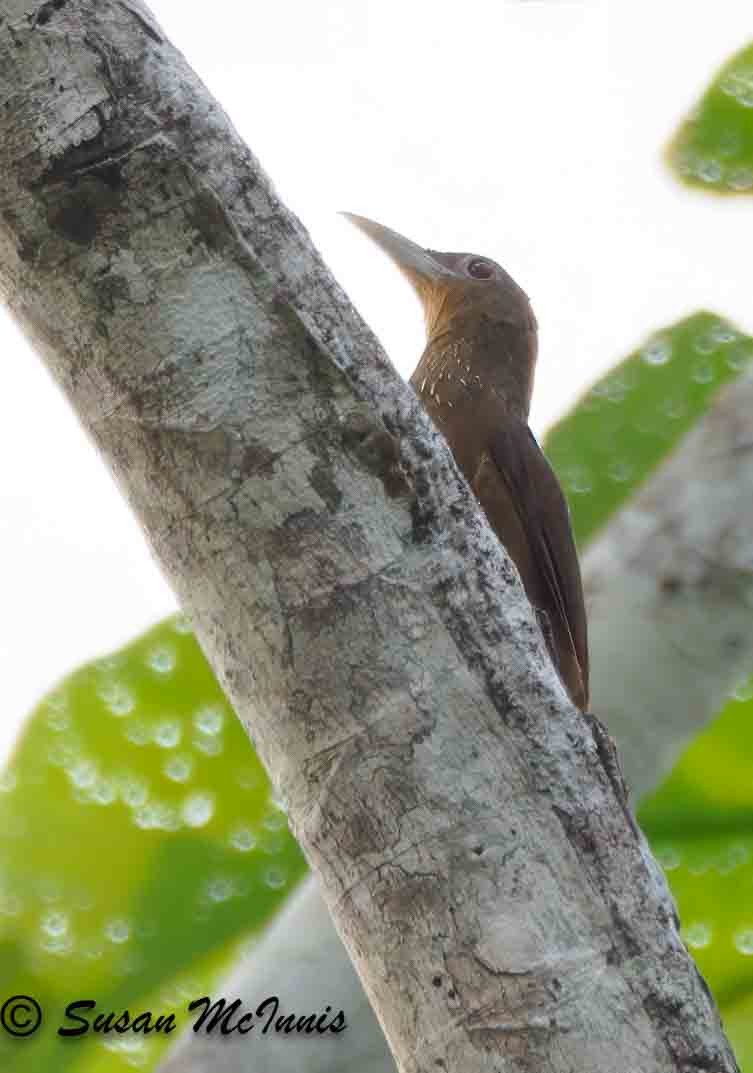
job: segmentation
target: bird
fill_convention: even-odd
[[[573,703],[585,713],[589,703],[589,664],[586,614],[579,562],[567,501],[555,474],[528,425],[538,346],[538,327],[528,296],[504,269],[489,257],[468,253],[441,252],[425,248],[365,216],[342,213],[387,254],[411,284],[422,305],[426,327],[426,346],[409,382],[445,439],[496,535],[515,564],[526,593],[536,613],[554,666]]]

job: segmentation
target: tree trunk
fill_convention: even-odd
[[[601,532],[585,556],[584,583],[589,600],[592,686],[595,705],[616,740],[633,802],[654,788],[693,734],[718,712],[722,702],[753,664],[753,619],[750,608],[753,476],[748,457],[753,430],[753,376],[749,373],[722,391],[712,408],[631,501]],[[263,995],[278,994],[287,1009],[307,1009],[326,978],[328,1001],[345,1009],[352,1030],[338,1042],[337,1058],[343,1068],[380,1073],[394,1071],[394,1063],[324,906],[315,878],[309,878],[261,940],[234,968],[223,986],[223,994],[240,997],[248,1009]],[[335,1062],[331,1050],[284,1036],[266,1039],[262,1049],[224,1038],[204,1037],[188,1031],[160,1068],[163,1073],[253,1073],[263,1065],[265,1073],[327,1073]],[[628,705],[640,697],[640,713]]]
[[[0,287],[113,470],[193,624],[204,650],[269,769],[401,1070],[492,1070],[507,1062],[517,1070],[735,1070],[715,1008],[677,933],[671,896],[631,818],[607,743],[592,720],[573,709],[556,677],[516,575],[410,389],[401,382],[220,110],[138,0],[0,0],[0,173],[3,191]]]

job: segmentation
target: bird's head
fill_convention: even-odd
[[[489,323],[507,325],[530,333],[535,346],[536,323],[527,295],[504,269],[490,258],[474,254],[441,252],[423,248],[400,234],[365,217],[349,213],[342,214],[373,240],[392,260],[412,285],[422,304],[429,341],[464,321],[486,319]]]

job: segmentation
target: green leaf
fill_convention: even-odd
[[[739,691],[715,722],[692,743],[660,790],[642,803],[638,818],[665,870],[678,905],[684,938],[721,1009],[724,1022],[742,1069],[753,1070],[753,787],[750,758],[753,754],[753,682]]]
[[[736,194],[749,194],[753,192],[753,45],[748,45],[722,67],[689,117],[683,123],[667,148],[667,160],[674,173],[686,184],[719,193]]]
[[[582,547],[626,501],[652,470],[667,456],[709,406],[719,386],[738,375],[753,356],[753,340],[724,319],[709,312],[699,312],[653,334],[644,344],[594,385],[578,402],[572,411],[549,431],[543,446],[564,487],[569,502],[576,539]]]
[[[144,1002],[190,972],[200,997],[243,936],[263,926],[304,872],[304,863],[242,726],[229,707],[183,618],[174,618],[152,630],[117,653],[77,670],[38,706],[0,783],[0,958],[4,994],[32,994],[44,1008],[44,1025],[32,1039],[11,1040],[0,1032],[0,1068],[17,1073],[89,1068],[94,1047],[97,1070],[128,1068],[110,1039],[63,1040],[55,1035],[65,1004],[77,998],[95,998],[98,1011],[150,1009]]]

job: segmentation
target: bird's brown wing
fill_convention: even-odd
[[[557,669],[574,702],[583,710],[587,710],[589,673],[586,618],[580,570],[567,504],[557,479],[526,423],[506,416],[496,427],[495,434],[481,456],[472,486],[492,526],[518,568],[529,599],[538,612],[545,615],[544,632]]]

